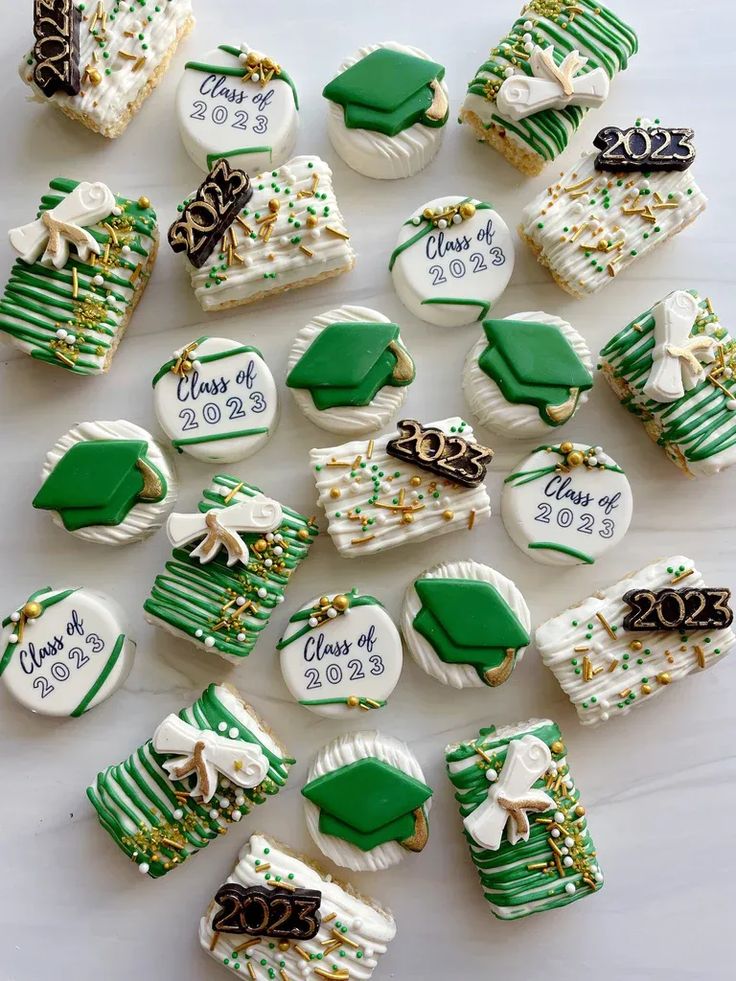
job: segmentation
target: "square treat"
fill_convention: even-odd
[[[292,981],[303,978],[368,981],[396,933],[396,924],[390,912],[293,852],[280,842],[260,834],[254,834],[243,848],[233,872],[221,887],[200,922],[199,939],[204,950],[240,977],[263,979],[274,977]],[[265,918],[267,923],[259,930],[259,925]]]
[[[469,84],[459,118],[471,126],[477,138],[495,148],[515,167],[527,175],[534,176],[564,151],[581,123],[588,108],[600,106],[608,94],[610,79],[627,67],[629,59],[639,49],[635,31],[597,0],[577,0],[575,4],[554,0],[530,0],[508,34],[494,47]]]
[[[14,344],[34,358],[87,376],[106,372],[150,276],[158,249],[156,215],[147,196],[136,201],[114,195],[105,184],[81,182],[59,178],[51,180],[49,193],[43,197],[35,220],[10,231],[10,242],[19,257],[14,264],[0,304],[0,330],[8,335]]]
[[[500,919],[514,919],[570,904],[601,889],[603,881],[578,789],[572,777],[566,757],[566,749],[557,724],[548,720],[532,720],[515,726],[481,729],[478,738],[446,747],[447,772],[455,789],[471,854],[492,912]]]
[[[313,521],[265,496],[255,487],[230,476],[220,474],[213,477],[211,486],[204,491],[197,514],[171,514],[167,527],[170,540],[175,547],[164,573],[156,577],[150,596],[143,604],[148,620],[210,652],[237,663],[249,655],[276,606],[283,602],[285,590],[293,573],[308,555],[312,542],[318,531]]]
[[[191,706],[165,718],[151,737],[126,760],[101,771],[86,792],[100,822],[141,873],[159,878],[220,836],[269,796],[275,795],[287,781],[289,767],[293,762],[270,730],[232,686],[211,684]]]
[[[566,610],[536,629],[536,644],[543,659],[573,703],[583,725],[597,725],[613,717],[618,717],[662,694],[669,684],[719,662],[735,643],[728,589],[715,586],[706,587],[691,558],[676,556],[659,560]]]
[[[611,339],[600,354],[599,368],[626,409],[641,420],[649,437],[663,448],[669,459],[691,477],[715,474],[736,463],[736,388],[733,378],[736,367],[736,343],[725,326],[721,324],[708,298],[703,298],[695,291],[680,290],[673,293],[638,317]],[[678,352],[666,351],[664,344],[676,346]]]
[[[364,556],[398,546],[410,541],[419,541],[462,528],[470,530],[491,515],[490,501],[484,484],[485,466],[477,484],[470,486],[451,480],[449,469],[443,477],[434,469],[407,461],[386,451],[388,445],[399,438],[395,432],[374,440],[359,439],[339,446],[311,449],[310,460],[315,476],[319,502],[328,517],[328,530],[338,551],[346,557]],[[445,433],[447,453],[455,452],[461,441],[490,456],[492,452],[473,443],[473,429],[458,416],[430,424],[432,428]],[[420,427],[418,423],[409,420],[409,426]],[[405,432],[403,421],[399,426],[400,432]]]
[[[518,233],[561,288],[578,299],[596,293],[610,283],[620,273],[656,247],[688,226],[707,207],[707,199],[695,181],[692,169],[657,169],[652,161],[647,162],[639,155],[639,170],[625,169],[623,156],[620,171],[598,170],[599,148],[585,152],[577,162],[546,188],[524,209]],[[669,132],[639,120],[634,130],[649,132],[651,147],[653,129]]]
[[[89,0],[85,4],[72,0],[33,0],[35,45],[23,58],[19,67],[20,77],[31,89],[38,102],[49,101],[69,117],[107,138],[119,137],[164,75],[181,39],[185,37],[194,25],[191,0],[160,0],[158,4],[118,0]]]
[[[186,263],[196,297],[205,311],[219,310],[246,304],[288,289],[312,284],[350,270],[356,258],[333,189],[331,168],[317,156],[297,156],[277,169],[252,177],[250,183],[252,194],[231,222],[222,231],[216,247],[202,264],[193,265],[188,250]]]

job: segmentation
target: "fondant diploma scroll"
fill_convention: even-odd
[[[34,61],[33,76],[34,82],[47,98],[60,91],[72,96],[78,94],[81,88],[79,41],[81,11],[72,0],[34,0],[34,33],[36,41],[33,50]]]

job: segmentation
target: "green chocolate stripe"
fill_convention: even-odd
[[[438,298],[426,299],[422,301],[422,305],[451,305],[474,306],[479,307],[479,313],[475,320],[480,321],[486,317],[491,307],[491,302],[473,299],[453,298]]]
[[[590,556],[583,552],[569,546],[551,542],[539,542],[535,543],[530,543],[527,547],[532,550],[541,550],[556,551],[578,559],[581,563],[593,565],[595,560]]]
[[[89,690],[75,710],[71,713],[71,717],[79,717],[87,710],[91,702],[99,692],[115,666],[123,650],[126,640],[125,634],[120,634],[108,659],[103,669]]]
[[[272,146],[255,146],[253,147],[240,148],[224,152],[212,153],[207,155],[207,165],[210,170],[215,162],[220,159],[227,159],[239,156],[260,153],[269,153],[269,162],[272,162]]]
[[[182,439],[172,440],[172,445],[177,449],[188,445],[201,444],[231,439],[241,438],[268,433],[269,431],[267,427],[262,427],[245,430],[241,430],[229,433],[223,433]]]

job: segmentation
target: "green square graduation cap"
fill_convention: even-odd
[[[537,407],[541,418],[550,426],[560,426],[574,414],[581,393],[592,388],[593,378],[563,333],[555,325],[513,320],[488,320],[482,324],[489,344],[479,359],[480,369],[496,383],[507,401],[516,404],[527,404]]]
[[[68,532],[95,525],[116,525],[121,523],[134,505],[140,502],[154,503],[162,500],[168,492],[163,474],[146,458],[148,447],[147,441],[129,440],[92,440],[75,443],[62,457],[47,478],[33,501],[34,508],[57,511]]]
[[[348,129],[364,129],[379,132],[388,136],[394,136],[418,122],[433,127],[444,126],[449,109],[444,93],[439,83],[446,73],[443,66],[424,58],[386,48],[378,48],[333,79],[323,90],[323,95],[329,100],[343,106],[345,124]]]
[[[425,578],[416,580],[414,586],[422,605],[412,625],[429,643],[443,663],[472,665],[485,683],[494,687],[507,680],[513,669],[518,650],[530,643],[529,635],[509,605],[493,585],[485,581],[462,579]]]
[[[302,789],[302,794],[320,809],[319,828],[321,833],[343,839],[364,851],[368,851],[386,842],[395,841],[411,851],[421,851],[426,843],[428,832],[426,817],[422,805],[432,796],[432,790],[423,783],[401,770],[372,756],[335,770],[313,780]]]
[[[288,387],[308,390],[317,409],[323,410],[339,406],[361,406],[371,403],[379,390],[387,385],[398,387],[410,384],[415,374],[413,362],[399,340],[399,327],[393,323],[363,322],[331,323],[321,331],[288,375],[286,382]]]

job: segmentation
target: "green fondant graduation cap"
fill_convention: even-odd
[[[345,124],[348,129],[366,129],[394,136],[418,122],[434,127],[445,125],[448,109],[444,95],[438,83],[445,73],[444,67],[427,59],[386,48],[378,48],[333,79],[323,90],[323,95],[329,100],[343,106]]]
[[[567,421],[575,411],[581,393],[592,388],[593,378],[561,331],[555,325],[511,320],[488,320],[482,324],[489,344],[479,359],[480,369],[496,383],[507,401],[516,404],[528,404],[538,408],[541,417],[549,426],[557,426]]]
[[[479,580],[428,578],[416,580],[414,586],[422,605],[412,625],[429,643],[443,663],[472,665],[487,684],[497,686],[507,679],[513,669],[517,651],[530,643],[530,636],[506,601],[491,583]]]
[[[322,410],[338,406],[359,406],[369,404],[386,384],[396,387],[407,385],[414,379],[414,364],[399,340],[399,327],[391,323],[363,323],[347,322],[330,324],[321,331],[287,376],[287,387],[309,390],[316,408]]]
[[[58,512],[66,529],[70,531],[96,525],[116,525],[122,522],[134,505],[140,502],[156,503],[166,496],[166,483],[162,473],[145,457],[149,446],[145,440],[92,440],[75,443],[64,455],[51,472],[33,501],[33,507]]]
[[[312,781],[303,788],[302,794],[320,809],[319,829],[322,833],[343,839],[364,851],[368,851],[389,841],[397,841],[409,850],[420,851],[426,843],[428,832],[426,818],[422,806],[432,795],[432,790],[423,783],[401,770],[373,757],[368,757],[326,774]]]

